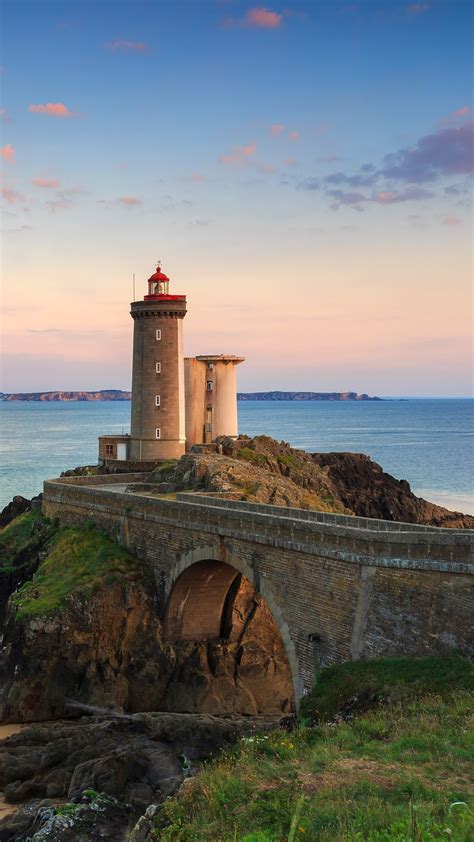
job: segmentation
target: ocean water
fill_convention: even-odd
[[[411,399],[374,402],[292,402],[254,401],[239,402],[239,431],[251,435],[266,434],[300,448],[315,452],[346,451],[366,453],[382,465],[385,470],[400,479],[408,479],[415,493],[453,509],[474,514],[474,401],[463,399]],[[0,509],[17,493],[29,497],[41,491],[43,479],[58,476],[61,471],[78,465],[97,464],[97,435],[130,431],[130,402],[0,402],[0,470],[1,474]]]

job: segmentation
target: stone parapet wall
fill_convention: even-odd
[[[472,532],[439,529],[373,530],[363,523],[366,519],[354,518],[325,522],[310,518],[282,516],[271,507],[250,505],[249,509],[216,504],[205,497],[175,501],[110,491],[96,486],[131,482],[131,477],[81,477],[44,483],[44,513],[59,516],[61,523],[83,525],[88,517],[152,566],[159,589],[162,619],[172,586],[182,572],[197,561],[218,560],[231,565],[249,579],[264,598],[280,629],[293,673],[297,697],[311,686],[319,666],[353,658],[364,658],[384,655],[441,653],[454,646],[464,652],[472,651],[472,631],[467,620],[472,614]]]

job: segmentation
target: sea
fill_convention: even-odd
[[[474,401],[467,399],[388,399],[378,402],[239,401],[239,431],[250,436],[264,434],[310,452],[348,451],[367,454],[396,478],[408,480],[414,492],[424,498],[461,512],[474,514]],[[0,510],[17,494],[30,497],[40,493],[44,479],[58,477],[61,471],[81,465],[97,464],[97,435],[130,432],[130,402],[0,402],[1,437],[0,442]]]

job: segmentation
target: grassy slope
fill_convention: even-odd
[[[27,547],[31,540],[34,527],[40,517],[40,511],[37,511],[24,513],[16,518],[0,531],[0,571],[11,569],[12,563],[16,555]]]
[[[468,842],[474,838],[474,814],[467,804],[472,791],[472,762],[474,746],[469,724],[472,719],[472,694],[465,687],[473,680],[469,664],[456,657],[454,668],[451,659],[391,659],[370,663],[371,673],[381,686],[404,684],[406,691],[402,702],[378,707],[350,721],[313,727],[300,726],[292,733],[283,732],[242,740],[236,747],[209,764],[195,779],[190,780],[180,797],[169,800],[163,807],[171,825],[155,834],[164,842],[279,842],[283,840],[319,840],[323,842],[347,842],[360,839],[369,842],[404,842],[408,840],[452,840]],[[352,689],[356,691],[361,667],[357,662],[323,672],[321,698],[330,699],[329,678],[335,686],[338,670],[341,684],[351,678]],[[409,660],[414,677],[419,665],[429,693],[442,684],[442,694],[420,695],[420,684],[407,678]]]
[[[55,533],[48,546],[47,554],[31,581],[26,582],[11,599],[16,607],[18,617],[35,616],[44,616],[63,608],[69,596],[76,592],[84,600],[101,585],[112,583],[121,577],[146,574],[143,563],[134,558],[127,550],[120,546],[96,529],[61,528]]]

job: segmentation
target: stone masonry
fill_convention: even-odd
[[[216,499],[196,494],[178,494],[176,501],[125,492],[126,484],[143,480],[143,474],[131,475],[63,478],[44,483],[43,509],[47,516],[57,516],[64,525],[84,525],[89,518],[153,567],[161,598],[160,617],[171,637],[192,628],[198,637],[195,611],[202,611],[208,625],[203,635],[218,635],[226,598],[234,576],[227,573],[229,566],[244,575],[264,599],[280,630],[293,677],[296,700],[313,685],[316,672],[323,666],[345,660],[402,654],[440,654],[454,647],[467,653],[473,649],[472,531],[435,528]],[[215,562],[208,569],[208,580],[202,576],[202,562]]]

